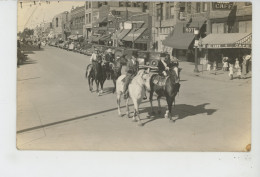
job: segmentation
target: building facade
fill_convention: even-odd
[[[67,38],[67,34],[65,33],[66,25],[69,20],[69,13],[70,12],[66,11],[61,13],[53,17],[52,22],[52,24],[53,34],[55,38],[62,38],[60,39],[65,40]]]
[[[110,16],[115,18],[114,22],[118,24],[113,24],[114,26],[118,25],[120,20],[127,20],[131,15],[139,13],[148,12],[149,8],[149,3],[147,2],[131,2],[111,1],[104,1],[100,2],[96,1],[86,1],[85,4],[85,21],[84,30],[83,35],[84,33],[85,38],[87,38],[92,35],[93,35],[93,27],[100,27],[96,24],[100,24],[104,18]]]
[[[70,24],[71,35],[83,35],[83,27],[85,23],[85,6],[79,6],[81,7],[72,8],[70,14],[70,20],[71,26]]]

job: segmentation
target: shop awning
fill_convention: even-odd
[[[74,39],[75,37],[75,35],[71,35],[67,37],[69,38],[67,39]]]
[[[117,39],[119,40],[123,39],[131,30],[132,29],[124,29],[118,34]]]
[[[137,40],[140,36],[147,28],[141,28],[137,29],[133,29],[121,40],[128,41],[133,41]]]
[[[93,43],[94,42],[98,42],[100,40],[101,36],[96,36],[92,38]]]
[[[111,40],[111,35],[110,34],[108,35],[101,36],[99,40],[102,41],[107,41]]]
[[[252,33],[224,33],[220,34],[210,34],[204,38],[203,38],[201,42],[202,48],[209,48],[213,49],[224,48],[251,48],[252,44]]]
[[[178,23],[175,25],[173,33],[168,36],[162,43],[163,45],[174,48],[175,49],[186,49],[190,48],[190,46],[192,42],[194,39],[195,35],[192,33],[184,33],[184,28],[187,24],[186,22],[184,23]]]
[[[122,32],[122,30],[118,30],[112,35],[111,39],[114,40],[116,40],[118,35]]]
[[[140,36],[140,38],[139,36],[135,42],[136,43],[145,43],[149,42],[150,38],[150,29],[149,31],[148,29],[144,31]]]

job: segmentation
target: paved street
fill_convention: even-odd
[[[189,74],[190,68],[185,67],[187,63],[179,63],[182,68],[180,93],[176,98],[176,106],[173,110],[175,115],[179,115],[179,119],[174,123],[167,121],[162,115],[149,116],[149,102],[145,101],[141,104],[141,117],[144,123],[144,127],[140,127],[129,119],[117,116],[116,95],[111,93],[112,81],[106,81],[104,87],[106,92],[101,96],[89,92],[87,80],[85,78],[85,69],[90,60],[88,56],[47,46],[43,50],[30,52],[28,62],[17,69],[17,132],[17,145],[18,149],[69,150],[148,150],[181,151],[244,151],[246,146],[251,143],[251,79],[229,81],[228,78],[222,80],[217,77],[224,77],[220,75],[215,75],[216,79],[199,77]],[[166,107],[166,101],[162,100],[162,106]],[[157,100],[153,104],[157,107]],[[129,108],[133,111],[133,105]],[[123,113],[126,107],[122,107]]]

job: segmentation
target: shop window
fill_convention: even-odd
[[[102,2],[98,2],[98,8],[101,7],[103,3]]]
[[[206,12],[208,10],[208,6],[207,2],[203,2],[203,12]]]
[[[239,24],[239,33],[251,33],[252,31],[252,21],[240,21]]]
[[[91,3],[93,2],[89,2],[89,8],[91,8]]]
[[[199,13],[200,11],[200,2],[197,2],[196,5],[196,13]]]

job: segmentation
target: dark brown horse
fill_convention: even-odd
[[[92,62],[92,64],[90,64],[87,66],[86,75],[85,75],[88,80],[90,92],[91,91],[92,93],[93,89],[93,81],[95,81],[96,85],[96,93],[97,91],[99,96],[100,95],[103,93],[103,86],[106,79],[106,68],[104,64],[102,56],[98,56],[97,61]],[[99,90],[99,89],[99,84],[101,88],[101,90]]]
[[[175,98],[177,94],[179,91],[180,86],[179,82],[180,80],[179,78],[180,70],[178,67],[174,67],[169,69],[167,77],[161,76],[159,74],[155,74],[151,76],[150,83],[150,101],[152,113],[154,113],[153,108],[152,100],[154,91],[158,96],[157,98],[158,102],[158,108],[160,109],[161,107],[160,102],[160,98],[162,97],[166,97],[167,105],[168,105],[168,109],[165,114],[165,118],[170,118],[168,119],[172,120],[172,114],[171,116],[172,108],[173,101],[175,107]],[[162,111],[158,110],[158,114],[159,113]]]
[[[114,62],[110,63],[108,70],[110,71],[110,75],[112,80],[113,80],[114,87],[113,89],[113,93],[115,93],[116,89],[116,81],[121,74],[122,65],[120,61],[120,58],[115,58]]]

